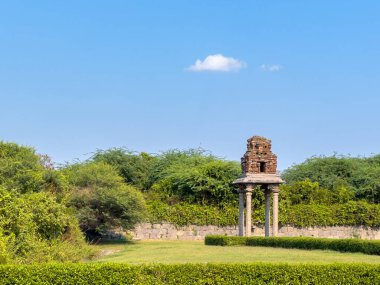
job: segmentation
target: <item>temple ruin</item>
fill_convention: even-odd
[[[265,195],[265,235],[267,238],[270,234],[270,204],[271,192],[273,195],[273,223],[272,236],[278,236],[278,199],[280,190],[279,185],[285,182],[277,175],[277,156],[271,152],[271,141],[263,137],[257,136],[253,136],[247,140],[247,151],[241,159],[242,175],[233,183],[239,187],[239,236],[250,236],[252,231],[251,215],[252,211],[252,203],[251,205],[252,194],[253,190],[264,191]],[[246,217],[244,220],[244,203],[246,206]]]

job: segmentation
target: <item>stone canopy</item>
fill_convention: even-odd
[[[285,182],[277,175],[275,174],[251,174],[247,173],[249,174],[244,174],[234,181],[233,184],[281,184]]]
[[[247,150],[241,159],[242,175],[232,183],[237,184],[281,184],[285,182],[277,174],[277,156],[272,153],[271,146],[271,140],[265,138],[260,136],[253,136],[247,140]]]
[[[260,188],[265,192],[265,235],[267,238],[270,234],[270,204],[271,196],[273,196],[273,225],[272,236],[278,236],[278,201],[280,189],[278,185],[285,183],[277,173],[277,156],[271,152],[271,140],[265,138],[260,136],[253,136],[247,140],[247,150],[241,159],[242,175],[237,179],[233,183],[239,187],[239,236],[250,236],[252,231],[251,215],[252,211],[252,193]],[[246,217],[244,220],[244,205],[246,209]]]

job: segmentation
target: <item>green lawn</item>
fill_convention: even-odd
[[[334,263],[338,262],[353,263],[380,263],[380,256],[367,255],[358,253],[343,253],[332,251],[313,250],[311,251],[295,249],[291,249],[260,247],[252,247],[242,246],[234,247],[206,246],[203,242],[191,241],[141,241],[129,244],[113,244],[97,245],[102,251],[108,255],[98,258],[93,262],[123,262],[132,264],[151,263],[205,263],[209,262],[220,263],[234,262],[232,263],[251,262],[263,262],[276,263],[280,262],[293,263]]]

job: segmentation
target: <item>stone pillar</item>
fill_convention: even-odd
[[[273,236],[278,236],[278,202],[279,192],[280,190],[278,186],[274,186],[272,189],[273,195]]]
[[[247,186],[246,193],[246,230],[245,236],[249,237],[250,236],[251,236],[252,225],[251,224],[251,209],[252,205],[251,204],[252,192],[252,188],[251,186]]]
[[[270,235],[270,201],[271,193],[269,188],[265,189],[265,237],[269,237]]]
[[[238,222],[239,226],[239,236],[244,236],[244,190],[239,190],[239,218]]]

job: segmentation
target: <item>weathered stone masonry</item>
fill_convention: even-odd
[[[255,136],[247,140],[247,150],[241,159],[242,174],[249,173],[259,173],[276,174],[277,166],[277,156],[272,153],[271,146],[271,141],[263,137]]]
[[[265,235],[266,237],[278,235],[278,202],[280,189],[279,185],[285,182],[277,175],[277,156],[271,152],[271,141],[263,137],[257,136],[253,136],[247,140],[247,150],[241,159],[242,175],[233,182],[239,189],[239,217],[238,221],[239,227],[239,236],[250,236],[252,233],[252,224],[251,220],[252,206],[252,195],[253,191],[264,191],[265,197]],[[271,192],[273,195],[273,221],[272,230],[270,233],[270,204]],[[246,210],[244,219],[244,205]]]
[[[136,226],[134,230],[130,232],[135,239],[150,240],[148,239],[175,240],[204,240],[206,235],[217,234],[233,236],[238,236],[238,226],[219,227],[211,225],[205,226],[201,226],[191,225],[183,227],[176,227],[169,223],[155,224],[143,223]],[[331,238],[351,238],[374,239],[380,239],[380,228],[372,228],[360,226],[318,227],[299,228],[290,226],[281,226],[278,230],[278,236],[305,236]],[[265,230],[264,226],[254,227],[252,231],[252,236],[265,236]]]

